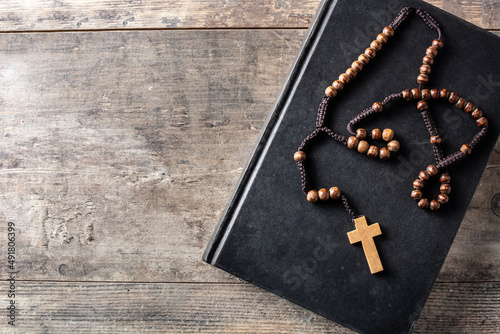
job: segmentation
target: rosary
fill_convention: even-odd
[[[394,131],[390,129],[374,129],[369,133],[364,128],[355,128],[359,122],[369,117],[382,112],[390,102],[395,100],[416,101],[416,108],[421,114],[430,135],[435,161],[419,173],[413,184],[411,198],[417,202],[420,208],[435,211],[448,202],[451,190],[449,173],[447,167],[471,154],[472,150],[487,134],[488,123],[481,109],[477,108],[474,103],[446,89],[428,89],[423,87],[428,84],[432,66],[439,51],[443,46],[439,25],[433,17],[422,9],[413,7],[404,7],[392,23],[382,31],[358,59],[327,88],[318,110],[315,130],[305,138],[294,155],[302,180],[302,189],[309,202],[340,201],[352,218],[356,229],[347,233],[350,244],[361,242],[370,270],[372,274],[384,271],[373,238],[382,234],[379,223],[368,225],[365,216],[357,215],[350,205],[346,197],[338,187],[324,188],[315,191],[309,187],[305,165],[307,149],[320,134],[324,134],[354,150],[371,158],[386,160],[400,150],[400,143],[396,140]],[[401,24],[414,11],[432,29],[439,35],[426,50],[417,80],[418,87],[389,95],[381,102],[376,102],[351,120],[346,127],[352,136],[348,137],[335,133],[324,124],[329,103],[363,70],[389,40]],[[431,100],[447,101],[471,116],[480,130],[469,143],[463,144],[457,152],[444,157],[441,145],[442,139],[439,135],[429,110],[429,104]],[[423,191],[426,181],[435,176],[439,178],[440,186],[440,193],[437,198],[430,200],[424,197]],[[386,148],[369,144],[368,137],[374,140],[386,142]]]

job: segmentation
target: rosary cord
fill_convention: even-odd
[[[318,113],[316,123],[316,128],[320,128],[324,126],[324,123],[327,109],[329,100],[329,98],[328,96],[324,96],[320,105],[318,109]]]
[[[436,128],[435,124],[428,110],[425,110],[421,112],[422,116],[425,124],[431,137],[438,136],[438,132]],[[442,149],[437,145],[433,145],[433,149],[436,162],[437,163],[438,163],[443,159],[444,155]]]
[[[346,210],[351,216],[354,219],[358,217],[359,216],[352,208],[348,201],[346,196],[344,195],[341,196],[342,203],[344,206]]]
[[[410,13],[414,10],[430,28],[438,32],[438,39],[441,39],[442,34],[440,29],[439,24],[430,14],[423,10],[419,8],[411,7],[404,7],[400,12],[394,20],[390,25],[395,31],[405,20],[406,20]]]

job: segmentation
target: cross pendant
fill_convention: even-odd
[[[359,242],[361,242],[371,273],[374,274],[384,270],[374,242],[373,237],[377,236],[382,234],[379,224],[377,223],[368,226],[365,216],[362,216],[353,220],[357,229],[347,233],[350,243],[353,244]]]

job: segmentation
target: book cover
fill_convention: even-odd
[[[500,103],[500,69],[496,63],[500,53],[500,42],[498,37],[422,1],[324,0],[321,6],[272,111],[271,115],[230,201],[204,254],[204,261],[345,326],[362,333],[410,333],[425,303],[481,177],[498,137],[500,123],[497,108]],[[294,154],[304,138],[315,130],[317,112],[326,88],[346,70],[394,18],[406,6],[422,8],[439,22],[444,44],[432,67],[430,87],[456,92],[482,109],[488,120],[488,133],[466,158],[448,168],[452,189],[448,203],[436,212],[419,208],[410,195],[419,173],[435,161],[428,131],[415,103],[395,100],[382,112],[359,123],[364,128],[393,129],[402,148],[388,160],[371,159],[334,140],[322,136],[308,152],[308,171],[312,188],[338,186],[347,197],[354,210],[365,217],[369,226],[379,222],[382,234],[373,238],[384,270],[371,274],[361,243],[351,245],[347,234],[355,229],[353,219],[340,203],[308,203],[301,187],[301,176],[294,159]],[[347,125],[351,119],[388,95],[417,87],[416,80],[426,49],[438,35],[416,15],[412,13],[377,55],[328,107],[324,124],[337,133],[349,137]],[[443,142],[444,155],[455,153],[481,130],[471,116],[448,102],[429,101],[431,113]],[[439,185],[430,183],[429,198],[439,195]]]

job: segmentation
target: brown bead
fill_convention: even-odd
[[[453,104],[457,102],[459,98],[458,94],[454,92],[451,92],[449,96],[449,97],[448,101]]]
[[[441,89],[440,92],[440,98],[443,100],[448,100],[449,98],[449,91],[446,89]]]
[[[440,192],[444,194],[450,194],[451,190],[451,188],[450,184],[444,183],[442,184],[441,184],[440,188]]]
[[[361,139],[361,140],[366,138],[367,136],[367,131],[365,129],[361,128],[359,128],[356,132],[356,138]]]
[[[432,136],[430,139],[430,143],[433,145],[440,145],[442,141],[442,138],[439,136]]]
[[[375,57],[377,53],[375,49],[371,48],[367,48],[364,53],[371,59],[375,58]]]
[[[434,101],[435,100],[439,99],[440,95],[439,94],[439,90],[437,89],[431,89],[430,92],[431,97]]]
[[[318,192],[315,190],[310,190],[307,194],[307,199],[309,202],[313,202],[313,203],[318,201],[319,197]]]
[[[294,160],[297,162],[302,162],[306,160],[306,156],[305,152],[301,151],[297,151],[294,155]]]
[[[351,80],[351,78],[346,73],[342,73],[339,77],[339,79],[337,79],[345,85],[347,85]]]
[[[376,38],[380,43],[387,43],[388,41],[388,36],[382,33],[380,34],[378,34]]]
[[[472,150],[471,151],[471,147],[467,144],[465,144],[461,146],[460,151],[465,155],[470,155]]]
[[[467,102],[464,98],[460,97],[456,103],[455,106],[460,109],[464,109],[465,106]]]
[[[402,92],[402,96],[404,100],[408,100],[407,101],[412,99],[412,95],[410,90],[408,89],[407,89]]]
[[[344,89],[344,85],[341,81],[337,80],[333,82],[332,86],[335,90],[340,91]]]
[[[431,72],[431,67],[428,65],[422,65],[420,68],[420,73],[423,74],[429,75]]]
[[[429,81],[429,77],[427,75],[423,74],[419,74],[417,78],[417,82],[421,84],[427,84]]]
[[[329,191],[327,189],[323,188],[319,190],[318,193],[319,200],[324,201],[325,201],[329,200],[330,196],[329,195]]]
[[[423,111],[428,110],[428,105],[426,101],[422,100],[417,103],[417,108],[419,111]]]
[[[429,56],[425,56],[423,59],[423,64],[428,65],[433,65],[434,61],[434,58],[433,58]]]
[[[347,142],[347,145],[349,149],[356,149],[358,145],[359,141],[355,136],[350,136]]]
[[[427,171],[424,170],[419,173],[419,179],[423,181],[425,181],[429,180],[430,176]]]
[[[421,92],[421,98],[424,100],[429,100],[430,98],[430,93],[429,89],[422,89]]]
[[[341,196],[341,190],[337,187],[331,187],[329,190],[329,194],[331,199],[336,200],[338,200]]]
[[[379,151],[379,156],[381,160],[388,160],[390,157],[390,151],[385,147],[381,147]]]
[[[383,140],[388,142],[392,140],[394,138],[394,134],[395,135],[393,130],[386,128],[388,129],[384,129],[382,133],[382,138]]]
[[[425,186],[424,181],[421,180],[421,179],[418,179],[414,180],[413,184],[413,188],[418,190],[422,190]]]
[[[432,165],[427,166],[426,170],[429,175],[432,176],[437,175],[438,171],[437,167],[436,166],[431,164]]]
[[[438,197],[438,202],[442,204],[445,204],[449,202],[449,196],[445,194],[439,194]]]
[[[369,147],[367,154],[368,157],[373,158],[377,158],[379,153],[379,150],[377,146],[372,145],[372,146]]]
[[[337,90],[335,90],[332,86],[328,86],[330,87],[327,87],[325,91],[325,95],[326,95],[331,98],[332,98],[336,97],[338,93]]]
[[[352,79],[356,78],[357,74],[357,73],[354,69],[350,68],[346,70],[346,74]]]
[[[478,118],[482,117],[483,114],[481,109],[477,108],[471,113],[471,115],[474,119],[478,119]]]
[[[368,150],[370,146],[369,143],[363,140],[361,140],[358,145],[357,149],[359,153],[365,154]]]
[[[391,140],[387,145],[387,147],[390,151],[395,153],[399,151],[400,147],[400,143],[396,140]]]
[[[431,46],[426,49],[426,55],[430,57],[434,58],[436,57],[438,53],[438,49],[432,46]]]
[[[419,190],[413,190],[411,194],[411,198],[415,200],[419,200],[422,199],[423,195],[423,193]]]
[[[362,71],[363,67],[363,63],[362,63],[359,61],[354,61],[351,65],[352,68],[359,73],[360,72]]]
[[[429,201],[425,198],[424,198],[420,200],[418,204],[419,207],[425,209],[429,207]]]
[[[380,102],[376,102],[372,105],[372,109],[376,112],[379,113],[377,112],[382,112],[383,110],[383,106]]]
[[[438,201],[434,200],[432,200],[429,204],[430,210],[435,211],[439,210],[440,208],[440,203]]]
[[[382,136],[382,134],[381,130],[377,128],[372,130],[372,134],[371,135],[374,140],[380,140]]]
[[[444,173],[440,175],[439,181],[442,183],[450,183],[451,179],[450,175],[448,173]]]
[[[421,97],[420,90],[417,88],[415,88],[411,90],[413,100],[414,99],[420,99]]]
[[[467,113],[471,113],[474,109],[475,111],[475,107],[474,103],[470,102],[467,102],[467,103],[464,108],[464,111]]]
[[[388,26],[386,26],[383,30],[383,34],[389,37],[395,36],[394,35],[394,29],[392,27]]]
[[[432,46],[439,50],[440,49],[443,47],[443,43],[442,40],[438,39],[436,39],[432,42]]]
[[[358,61],[359,61],[364,64],[362,65],[367,65],[369,63],[370,59],[366,54],[362,54],[358,57]]]
[[[383,45],[377,40],[375,40],[371,42],[370,47],[376,50],[376,51],[380,51],[381,50]]]
[[[488,122],[486,118],[484,117],[482,117],[476,120],[476,124],[480,127],[486,127],[488,124]]]

